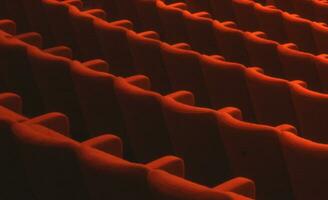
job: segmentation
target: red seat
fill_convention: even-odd
[[[327,93],[328,91],[328,73],[327,68],[328,70],[328,56],[325,54],[321,54],[323,55],[318,55],[315,59],[316,71],[317,69],[319,79],[321,83],[323,93]]]
[[[142,1],[138,0],[137,3],[137,7],[138,15],[140,19],[141,25],[141,30],[150,30],[158,32],[162,37],[163,34],[163,28],[161,23],[159,14],[158,12],[157,1],[152,1],[154,0],[148,1]]]
[[[292,44],[287,44],[283,45],[278,45],[278,53],[282,64],[282,68],[284,72],[285,76],[288,80],[296,80],[296,79],[304,81],[307,83],[309,88],[316,91],[321,91],[321,83],[318,76],[318,73],[315,66],[315,56],[312,54],[303,52],[298,50],[296,45]]]
[[[232,171],[233,175],[246,177],[252,179],[256,185],[257,199],[292,199],[292,193],[288,177],[287,169],[285,165],[281,147],[279,139],[279,135],[282,130],[294,130],[292,126],[285,125],[274,127],[263,125],[250,123],[242,121],[242,113],[237,109],[232,107],[223,109],[218,112],[219,126],[223,143],[225,147]]]
[[[254,6],[254,8],[255,14],[259,23],[259,30],[265,32],[269,39],[275,40],[276,41],[280,43],[285,43],[287,40],[285,31],[283,23],[282,11],[272,6],[264,6],[258,3],[257,2]]]
[[[18,199],[22,198],[30,200],[34,200],[35,197],[27,181],[26,176],[24,172],[24,168],[21,161],[17,146],[14,141],[12,136],[12,132],[10,128],[12,124],[24,121],[29,119],[21,115],[22,101],[20,97],[14,94],[10,93],[1,93],[0,96],[0,127],[1,132],[0,137],[0,155],[1,159],[0,172],[1,179],[0,182],[1,191],[0,196],[1,199]]]
[[[20,5],[23,6],[26,16],[25,15],[28,25],[29,23],[29,31],[34,31],[40,33],[44,38],[44,43],[46,47],[48,47],[52,45],[54,45],[53,36],[50,29],[49,22],[46,17],[39,17],[41,16],[45,16],[45,9],[44,9],[42,0],[13,0],[13,1],[17,3],[19,1],[23,4]]]
[[[202,69],[200,63],[200,54],[194,51],[190,50],[183,49],[176,46],[171,46],[163,43],[162,47],[162,51],[163,59],[166,71],[167,71],[171,86],[173,91],[182,90],[186,90],[191,92],[195,95],[196,101],[196,105],[205,106],[209,106],[209,101],[208,94],[205,87],[204,77],[202,73]]]
[[[305,88],[303,86],[296,84],[292,84],[290,87],[296,114],[299,122],[299,129],[303,138],[309,139],[316,142],[324,143],[328,143],[328,138],[326,133],[328,130],[327,118],[326,118],[328,110],[328,95],[326,94],[315,92]]]
[[[323,22],[327,23],[328,21],[328,16],[327,18],[328,10],[328,5],[326,1],[318,0],[313,0],[314,13],[315,19],[316,21]]]
[[[291,124],[298,128],[298,124],[294,108],[291,97],[289,86],[290,83],[286,80],[272,77],[266,75],[262,72],[258,70],[253,68],[247,69],[245,74],[248,86],[249,92],[256,117],[257,121],[264,124],[275,126],[285,123]]]
[[[72,73],[71,74],[79,104],[80,104],[83,116],[85,120],[85,124],[88,132],[95,136],[105,133],[114,133],[120,137],[126,144],[126,138],[124,134],[124,128],[121,117],[120,112],[114,91],[114,81],[116,77],[108,73],[96,71],[83,66],[79,62],[75,62],[71,64]]]
[[[251,33],[247,32],[245,34],[245,43],[251,63],[254,66],[260,67],[264,70],[266,74],[276,77],[282,77],[284,76],[281,68],[281,63],[278,56],[277,52],[277,48],[280,44],[272,40],[266,39],[266,35],[262,32],[255,32]]]
[[[215,20],[213,23],[215,36],[217,42],[217,46],[220,51],[220,53],[226,60],[240,63],[248,67],[250,63],[247,51],[244,42],[244,33],[235,27],[237,25],[232,22],[225,22],[221,23],[221,22]],[[234,48],[237,47],[239,48]]]
[[[249,96],[244,74],[246,67],[238,63],[229,62],[215,58],[214,56],[202,56],[201,59],[202,68],[204,75],[205,79],[205,83],[209,96],[210,100],[211,108],[217,109],[233,105],[233,106],[237,107],[242,110],[246,119],[251,121],[254,120],[254,114],[252,109],[251,102]]]
[[[159,15],[161,23],[163,28],[164,36],[165,41],[172,43],[184,42],[188,41],[187,30],[186,32],[185,23],[183,17],[183,10],[187,9],[187,5],[183,3],[177,3],[169,5],[166,5],[165,2],[161,1],[156,1]]]
[[[300,50],[312,53],[317,53],[317,51],[313,37],[311,24],[312,22],[306,19],[297,16],[292,14],[284,13],[283,12],[284,24],[287,36],[289,41],[296,44],[300,49]]]
[[[184,0],[187,4],[189,9],[187,10],[190,10],[192,12],[197,12],[204,11],[211,12],[211,8],[209,0]]]
[[[273,3],[277,8],[282,10],[285,11],[293,13],[294,11],[294,10],[291,0],[274,0],[272,1]]]
[[[295,199],[304,200],[311,199],[315,196],[316,199],[325,199],[327,194],[326,186],[328,183],[328,179],[326,175],[325,170],[328,166],[327,161],[327,156],[328,148],[326,144],[312,142],[312,141],[304,139],[289,132],[285,132],[281,137],[281,141],[285,157],[286,165],[288,169],[294,196]]]
[[[232,0],[232,3],[235,15],[236,23],[239,26],[237,27],[245,31],[257,31],[259,27],[258,21],[255,14],[254,7],[254,1],[250,0]]]
[[[202,53],[211,55],[212,54],[216,54],[218,53],[218,49],[216,45],[213,27],[212,25],[213,21],[210,17],[209,13],[205,12],[201,12],[192,14],[188,11],[184,11],[183,14],[190,44],[193,49]]]
[[[60,2],[56,0],[45,0],[41,3],[43,3],[43,7],[45,11],[45,15],[49,24],[50,28],[49,26],[51,32],[53,36],[54,42],[59,45],[64,45],[68,46],[73,49],[74,54],[79,54],[80,50],[75,37],[74,38],[74,33],[71,21],[70,19],[69,10],[70,5],[63,3]]]
[[[312,25],[312,31],[316,47],[317,47],[317,53],[328,53],[328,44],[327,40],[328,34],[328,28],[327,24],[323,23],[313,22]]]
[[[133,66],[133,62],[131,53],[129,47],[127,36],[127,30],[132,28],[131,22],[124,20],[110,23],[100,19],[96,19],[98,20],[94,20],[94,24],[99,41],[100,46],[105,60],[111,62],[111,72],[116,75],[125,76],[129,76],[135,74],[135,70]]]
[[[90,67],[92,63],[87,63],[83,64],[78,62],[73,63],[69,58],[67,58],[50,54],[36,48],[30,48],[28,51],[31,68],[37,89],[35,89],[34,93],[38,92],[44,106],[44,110],[47,112],[61,112],[67,115],[71,120],[71,127],[73,134],[74,132],[73,138],[79,140],[88,138],[90,133],[86,131],[85,123],[79,102],[78,96],[77,96],[71,73],[72,69],[72,65],[77,65],[82,68]],[[62,51],[67,51],[64,47]]]
[[[24,99],[25,105],[23,113],[29,116],[37,115],[41,114],[44,110],[43,104],[32,74],[30,62],[28,56],[27,49],[33,47],[22,41],[14,37],[9,35],[2,32],[0,35],[0,63],[2,64],[1,73],[1,91],[10,91],[18,94]]]
[[[233,9],[231,0],[209,0],[212,10],[211,14],[214,16],[212,17],[220,21],[234,21],[235,17],[234,11]]]
[[[138,0],[114,0],[115,2],[118,13],[120,19],[125,19],[130,20],[134,24],[136,29],[139,30],[140,30],[142,22],[140,20],[137,7],[138,5]],[[110,12],[110,10],[107,11]]]
[[[148,179],[150,186],[150,190],[154,200],[183,200],[187,199],[192,200],[203,200],[207,199],[224,200],[249,200],[254,199],[255,186],[253,182],[247,179],[241,177],[230,180],[219,185],[213,188],[209,188],[180,178],[158,170],[154,170],[148,174]]]
[[[71,6],[69,10],[69,12],[71,23],[73,29],[74,37],[76,41],[79,48],[78,53],[78,58],[83,61],[91,59],[101,58],[105,58],[104,57],[102,53],[97,35],[93,22],[95,20],[101,20],[89,13],[94,12],[102,13],[99,15],[105,16],[105,15],[104,11],[100,10],[91,10],[82,12],[78,8]]]
[[[315,14],[313,2],[312,0],[291,0],[291,3],[294,9],[295,14],[296,13],[302,17],[310,20],[314,20],[315,18]]]
[[[161,52],[161,42],[159,36],[156,32],[151,31],[140,33],[138,34],[132,31],[129,31],[128,34],[129,45],[133,56],[133,62],[137,72],[141,74],[145,75],[150,78],[152,84],[151,85],[152,90],[156,91],[162,94],[167,94],[170,90],[170,86],[166,71],[163,64]]]
[[[205,185],[213,187],[218,183],[226,180],[231,177],[228,161],[220,135],[217,122],[216,111],[214,110],[193,106],[192,95],[184,98],[180,103],[168,97],[163,103],[164,114],[175,154],[182,158],[186,164],[186,179]]]
[[[134,156],[137,161],[142,162],[148,162],[156,158],[173,153],[171,144],[165,123],[161,106],[162,98],[160,94],[151,91],[147,91],[147,83],[149,80],[144,78],[143,89],[137,87],[130,84],[122,79],[117,79],[115,82],[115,91],[121,110],[126,134]]]

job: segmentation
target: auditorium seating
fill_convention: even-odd
[[[56,199],[99,200],[112,199],[183,200],[260,199],[308,200],[327,198],[324,146],[327,141],[326,104],[328,85],[327,12],[328,2],[319,0],[123,0],[4,0],[0,2],[0,123],[1,127],[0,156],[3,162],[0,166],[0,199],[8,200],[25,199],[31,200]]]

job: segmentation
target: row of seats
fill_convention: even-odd
[[[57,106],[46,111],[54,110],[72,114],[72,121],[81,117],[71,110],[73,105],[80,101],[87,125],[91,124],[98,131],[92,130],[94,134],[101,134],[105,132],[111,132],[120,124],[125,123],[120,129],[125,129],[126,135],[120,135],[132,150],[136,160],[147,162],[160,156],[173,153],[182,157],[187,164],[186,175],[191,180],[211,186],[232,176],[229,171],[229,164],[235,169],[241,167],[240,163],[236,164],[226,161],[224,166],[222,162],[225,158],[225,152],[222,146],[229,146],[229,142],[220,143],[220,136],[215,136],[215,133],[225,134],[220,131],[220,124],[224,124],[224,122],[217,124],[212,118],[217,115],[213,110],[185,106],[166,98],[174,98],[192,105],[194,101],[190,93],[182,92],[177,92],[164,97],[156,93],[140,89],[129,84],[130,82],[146,89],[150,88],[149,80],[143,76],[131,77],[125,80],[106,73],[107,65],[99,61],[95,63],[90,61],[84,67],[81,63],[50,54],[48,49],[46,53],[37,48],[21,43],[27,48],[28,59],[32,61],[32,72],[30,76],[37,79],[37,83],[41,89],[41,95],[49,106]],[[226,82],[218,83],[213,82],[208,85],[215,86],[224,86],[228,84],[231,88],[244,86],[246,88],[245,82],[236,82],[237,78],[247,79],[251,86],[255,87],[254,92],[259,88],[264,87],[270,82],[266,80],[259,84],[255,81],[262,80],[265,76],[258,72],[259,69],[246,68],[236,63],[230,63],[208,56],[203,56],[204,63],[208,62],[208,74],[212,75],[214,80],[220,80],[224,77],[232,82],[230,84]],[[240,175],[253,178],[258,185],[258,196],[264,196],[287,195],[287,186],[275,190],[275,184],[267,183],[267,179],[273,182],[273,178],[278,178],[276,174],[271,178],[272,172],[263,174],[270,177],[259,177],[259,169],[254,175],[247,170],[251,163],[255,169],[259,164],[248,160],[244,163],[246,170],[240,169]],[[266,110],[259,113],[269,116],[291,116],[293,105],[289,104],[280,110],[287,113],[286,115],[274,114],[268,114],[278,110],[270,105],[265,105]],[[277,100],[263,99],[269,95],[255,93],[253,99],[256,105],[267,103],[277,104]],[[290,98],[289,84],[292,89],[297,86],[284,80],[277,80],[278,84],[285,85],[281,91],[286,95],[276,95],[283,97]],[[231,157],[239,161],[238,156],[243,156],[246,150],[244,145],[237,155],[232,153]],[[230,70],[223,74],[225,68],[231,67],[231,74],[236,69],[240,69],[234,76],[228,77]],[[4,34],[4,40],[19,43],[17,39]],[[78,99],[73,100],[74,89],[70,88],[76,86]],[[227,99],[229,94],[219,93],[223,96],[217,99]],[[265,88],[259,92],[273,92],[273,89]],[[282,105],[292,100],[281,99]],[[247,91],[243,91],[241,98],[247,97]],[[202,130],[202,136],[199,135],[203,127],[208,127],[206,132]],[[310,107],[311,111],[316,112],[323,107],[319,105],[317,111]],[[191,79],[185,83],[195,83],[195,80]],[[119,121],[119,115],[123,115],[123,120]],[[120,107],[122,111],[112,112]],[[73,84],[69,80],[69,76],[72,76]],[[84,122],[74,122],[80,126]],[[219,94],[215,87],[213,93]],[[25,84],[33,82],[33,80],[28,80]],[[318,105],[314,102],[306,105]],[[319,133],[323,133],[323,128],[319,129]],[[232,95],[232,100],[239,100]],[[182,133],[189,133],[187,138]],[[14,60],[17,56],[10,54]],[[113,100],[117,98],[118,106]],[[251,157],[251,160],[262,160]],[[299,109],[307,109],[303,105]],[[282,122],[290,122],[288,118]],[[199,143],[207,146],[208,148],[199,145]],[[228,122],[233,127],[234,122]],[[115,132],[122,134],[123,130]],[[195,118],[196,112],[200,116]],[[312,134],[311,139],[317,137]],[[239,93],[238,89],[232,92]],[[99,95],[103,98],[94,98]],[[279,183],[288,182],[279,180]],[[26,93],[32,94],[33,90]],[[192,112],[190,118],[188,112]],[[189,69],[183,68],[184,72]],[[323,140],[324,136],[318,139]],[[29,97],[34,95],[25,95]],[[171,53],[179,55],[175,52]],[[260,156],[256,154],[252,156]]]
[[[174,156],[165,156],[146,164],[141,164],[130,162],[121,158],[122,154],[122,142],[117,136],[106,134],[81,142],[77,142],[69,137],[69,120],[65,115],[58,113],[51,113],[31,118],[27,118],[20,114],[22,101],[19,96],[11,93],[0,93],[0,120],[1,130],[0,139],[1,159],[0,174],[1,178],[0,185],[1,189],[0,198],[6,200],[23,198],[30,200],[41,199],[54,200],[60,199],[75,200],[90,199],[94,200],[117,199],[132,199],[130,198],[159,200],[170,199],[182,199],[186,197],[196,195],[200,199],[204,199],[210,196],[216,199],[247,200],[254,197],[255,188],[253,182],[241,177],[230,180],[211,189],[183,179],[184,175],[184,161]],[[171,185],[179,185],[179,194]]]
[[[300,79],[309,83],[310,88],[319,91],[325,91],[325,76],[319,81],[317,70],[315,65],[321,66],[325,64],[325,55],[320,55],[318,59],[312,55],[296,51],[294,46],[291,48],[278,48],[278,57],[275,49],[278,44],[271,41],[262,41],[251,34],[242,32],[232,28],[233,23],[222,23],[215,21],[207,20],[194,14],[188,14],[193,17],[189,20],[188,35],[184,34],[182,41],[189,41],[193,49],[208,54],[215,54],[219,53],[229,60],[242,63],[248,66],[250,65],[262,67],[267,74],[277,77],[283,77],[291,80],[296,79]],[[140,47],[140,43],[148,43],[149,48],[143,50],[148,51],[152,50],[155,57],[161,57],[154,52],[159,53],[159,42],[152,40],[147,40],[137,36],[133,33],[129,32],[126,28],[131,29],[133,25],[125,20],[115,21],[109,24],[103,20],[96,18],[89,13],[99,13],[103,16],[105,15],[102,11],[93,12],[87,11],[81,12],[75,7],[50,0],[53,4],[44,2],[44,5],[51,7],[53,11],[51,15],[53,19],[50,24],[53,24],[55,30],[68,30],[76,27],[76,34],[69,34],[65,31],[56,31],[61,33],[64,38],[59,38],[55,43],[73,47],[74,52],[80,52],[77,57],[83,60],[95,58],[101,58],[111,63],[113,67],[118,68],[111,71],[115,74],[124,76],[131,75],[137,72],[149,75],[144,69],[131,69],[131,66],[143,66],[144,63],[140,63],[143,54],[140,53],[136,47]],[[69,23],[70,19],[63,19],[55,17],[61,14],[60,12],[55,13],[56,8],[65,8],[70,10],[70,14],[73,19],[75,26]],[[156,79],[152,79],[156,91],[162,92],[167,92],[169,87],[168,84],[162,85],[157,84],[154,80],[159,80],[165,83],[164,77],[157,73]],[[295,74],[291,68],[294,64],[305,63],[307,67],[301,67],[309,73],[308,77],[304,77],[307,73]],[[160,39],[156,33],[147,31],[138,35],[154,39]],[[180,37],[174,27],[182,28],[173,24],[170,27],[172,35]],[[233,47],[236,45],[241,46],[246,46],[238,51]],[[108,43],[108,41],[117,41],[117,43]],[[264,51],[267,56],[260,56]],[[82,30],[84,34],[77,34]],[[170,20],[176,23],[177,20]],[[202,37],[205,33],[207,37]],[[245,45],[241,40],[245,40]],[[266,42],[268,44],[258,44]],[[266,51],[261,50],[266,47]],[[72,44],[72,40],[76,45]],[[161,59],[153,59],[158,61]],[[90,38],[93,39],[90,43]],[[152,65],[157,64],[153,62]]]
[[[283,10],[285,10],[292,13],[295,13],[303,17],[311,20],[323,22],[327,23],[328,21],[327,15],[328,9],[328,5],[326,1],[322,0],[313,0],[309,1],[305,0],[272,0],[271,3],[272,3],[277,7]]]
[[[193,96],[188,92],[176,92],[165,96],[146,90],[152,85],[146,76],[119,78],[105,72],[112,68],[120,70],[122,68],[100,60],[87,61],[83,63],[71,61],[72,53],[66,46],[43,50],[30,46],[17,38],[41,48],[40,35],[34,33],[15,36],[3,34],[3,56],[8,56],[0,62],[5,66],[17,66],[12,69],[5,67],[2,80],[5,86],[16,92],[26,91],[24,100],[34,93],[31,88],[42,92],[36,98],[44,100],[29,108],[33,114],[38,106],[46,104],[41,112],[59,111],[77,114],[76,110],[72,111],[70,106],[79,102],[86,125],[95,125],[94,135],[104,134],[103,128],[122,126],[125,130],[117,132],[135,155],[136,159],[145,163],[152,158],[158,158],[167,149],[185,159],[187,178],[197,182],[212,186],[216,184],[221,177],[223,181],[237,174],[256,180],[258,199],[288,199],[293,195],[300,199],[311,199],[315,187],[319,198],[325,196],[324,189],[317,185],[306,181],[308,177],[313,174],[313,162],[304,166],[310,173],[302,175],[298,170],[302,171],[288,155],[297,156],[289,143],[299,140],[301,147],[305,142],[316,147],[317,144],[292,137],[290,141],[283,143],[288,145],[282,156],[279,137],[284,134],[282,142],[293,133],[284,133],[285,130],[296,133],[295,128],[285,125],[274,128],[257,124],[242,122],[241,112],[234,108],[227,108],[217,111],[193,106],[194,102]],[[286,112],[288,117],[300,118],[293,122],[301,128],[301,135],[320,142],[325,140],[324,132],[325,100],[325,95],[305,89],[305,83],[298,81],[291,82],[266,76],[257,68],[246,69],[242,64],[226,62],[222,56],[206,56],[191,50],[189,46],[183,43],[172,45],[161,42],[155,32],[145,32],[137,34],[131,30],[132,24],[126,20],[109,23],[89,15],[104,17],[104,12],[98,10],[82,12],[93,19],[79,26],[92,25],[97,19],[100,24],[111,24],[115,29],[118,24],[128,28],[121,31],[127,35],[128,44],[124,51],[128,52],[134,48],[133,63],[147,63],[142,74],[149,73],[151,81],[163,82],[153,75],[164,71],[151,70],[152,62],[166,70],[173,88],[166,90],[165,94],[181,89],[187,89],[195,93],[197,105],[205,105],[197,99],[207,99],[206,94],[198,91],[207,91],[203,87],[208,84],[214,95],[225,97],[217,100],[222,105],[216,108],[228,106],[237,106],[235,95],[239,95],[249,106],[245,108],[246,112],[255,104],[257,118],[261,118],[261,113],[271,118],[279,118],[280,114],[269,114],[276,111]],[[27,161],[35,160],[35,152],[44,152],[40,160],[50,164],[43,165],[27,163],[27,166],[37,190],[43,198],[50,193],[49,188],[56,189],[58,185],[42,188],[47,192],[38,191],[43,185],[41,180],[50,173],[46,169],[54,172],[53,166],[62,166],[49,160],[50,155],[61,155],[61,153],[44,150],[46,138],[34,140],[37,132],[49,132],[28,125],[18,130],[24,139],[28,138],[31,142],[26,145],[23,140],[25,156]],[[216,192],[159,171],[156,176],[160,179],[154,181],[155,196],[160,199],[174,199],[197,198],[196,192],[201,191],[213,198],[244,198],[228,193],[220,197]],[[91,186],[91,197],[101,199],[108,198],[104,193],[108,192],[106,185],[108,177],[98,167],[90,172],[92,177],[86,172],[88,178],[92,181],[103,184]],[[150,43],[156,41],[157,52],[153,53],[152,48],[146,48],[147,51],[140,51],[146,44],[146,38]],[[18,73],[18,61],[26,67],[23,75],[30,74],[33,80],[29,80]],[[277,109],[277,102],[269,98],[275,92],[281,97],[282,109]],[[75,7],[67,6],[70,10],[70,17],[75,12],[78,19],[83,14]],[[269,128],[270,137],[264,139],[253,133],[265,133],[265,127]],[[264,167],[261,161],[269,157],[278,158]],[[244,183],[246,179],[237,179],[239,183],[232,184],[235,192],[239,193],[240,181]],[[92,37],[83,31],[81,42],[89,42]],[[13,26],[7,21],[4,30],[14,32]],[[92,46],[83,50],[94,53],[100,48]],[[252,188],[241,194],[254,198]],[[71,160],[77,160],[69,154],[69,159],[63,161],[64,165]],[[273,111],[260,113],[262,106]],[[97,160],[94,156],[88,159],[87,168],[92,161]],[[108,48],[115,40],[105,40]],[[55,179],[62,183],[61,177],[56,174]],[[260,140],[260,145],[253,145],[254,140]],[[121,63],[127,57],[123,56],[118,59]],[[177,185],[183,192],[175,192]],[[319,115],[314,121],[312,113]],[[124,125],[119,124],[121,114]],[[72,169],[76,170],[76,164],[72,163]],[[129,66],[138,67],[142,64],[134,64]],[[207,71],[208,75],[203,77],[203,71]],[[233,83],[237,79],[243,80],[239,83]],[[218,94],[217,86],[221,89],[222,93]],[[107,110],[108,103],[114,106]],[[228,75],[233,78],[227,83]],[[79,119],[72,114],[72,120]],[[50,143],[55,142],[53,134]],[[78,178],[78,186],[83,182]],[[230,68],[224,73],[223,68]],[[66,199],[73,199],[75,194]],[[129,83],[137,84],[137,88]],[[76,125],[85,124],[80,121]],[[109,112],[112,118],[107,118]],[[283,123],[290,121],[282,119]],[[236,131],[238,137],[233,137]],[[190,104],[185,105],[176,101]],[[304,133],[304,126],[308,131]],[[75,148],[69,152],[76,152]],[[207,198],[201,195],[200,199]],[[248,186],[252,183],[246,181]]]

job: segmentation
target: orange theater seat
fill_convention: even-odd
[[[210,14],[206,12],[201,12],[192,14],[188,11],[184,11],[183,14],[190,44],[193,49],[202,53],[207,54],[217,54],[218,52],[218,48],[216,45],[214,33],[212,24],[214,20],[210,19]]]
[[[227,159],[220,135],[217,122],[217,112],[214,110],[193,106],[193,101],[192,96],[188,96],[178,102],[173,99],[168,98],[164,101],[163,106],[164,113],[173,147],[175,153],[185,161],[186,165],[186,178],[192,181],[205,185],[213,187],[219,183],[231,178],[231,175]]]
[[[260,123],[275,126],[285,123],[291,124],[298,128],[298,124],[293,104],[289,87],[290,82],[286,80],[272,77],[266,75],[261,70],[250,68],[246,70],[245,74],[249,91],[249,92],[256,117],[256,120]],[[300,82],[299,80],[294,82]]]
[[[244,74],[246,67],[238,63],[230,62],[220,59],[215,56],[207,56],[203,55],[201,59],[202,70],[205,78],[205,84],[209,95],[211,108],[215,109],[219,109],[225,107],[233,105],[237,107],[243,111],[245,119],[250,121],[254,120],[254,115],[250,100],[245,78]]]
[[[285,43],[287,40],[285,31],[283,23],[283,16],[282,18],[283,11],[282,11],[278,9],[273,6],[265,6],[258,3],[257,2],[254,6],[254,8],[255,14],[259,23],[259,30],[265,32],[269,39],[275,40],[276,41],[280,43]]]
[[[289,132],[284,132],[281,137],[281,141],[283,148],[284,155],[290,178],[293,192],[294,199],[305,200],[314,198],[319,199],[325,199],[327,196],[327,191],[325,186],[328,184],[327,174],[322,170],[328,168],[327,161],[327,157],[326,157],[328,149],[326,144],[318,143],[308,140],[304,139]]]
[[[248,31],[257,31],[259,27],[259,24],[256,17],[254,9],[254,1],[250,0],[232,0],[232,3],[235,15],[236,23],[241,30]]]
[[[317,53],[317,50],[315,45],[314,38],[312,32],[311,21],[300,17],[294,14],[284,13],[283,12],[284,24],[284,25],[289,42],[295,43],[300,49],[300,50],[311,53]]]
[[[182,90],[186,90],[192,92],[195,96],[197,105],[205,106],[209,106],[209,101],[208,94],[205,87],[204,77],[202,73],[202,69],[200,63],[200,58],[201,54],[197,52],[190,50],[184,46],[172,46],[164,44],[162,46],[162,51],[163,59],[166,71],[167,71],[171,86],[173,91]]]
[[[257,199],[292,199],[293,195],[289,181],[287,170],[283,156],[279,136],[283,130],[287,130],[296,131],[294,127],[287,125],[282,125],[274,127],[258,124],[249,123],[242,120],[242,114],[237,108],[226,108],[219,111],[219,128],[221,133],[221,137],[229,159],[233,176],[241,176],[249,178],[253,180],[257,187]]]
[[[282,68],[284,72],[285,76],[288,80],[294,80],[298,79],[306,82],[309,88],[316,91],[321,91],[321,84],[316,67],[315,66],[315,61],[316,57],[312,54],[303,52],[299,50],[295,44],[287,44],[278,46],[278,53],[282,64]]]
[[[326,116],[328,111],[327,108],[327,103],[328,95],[326,94],[315,92],[308,89],[298,84],[294,83],[295,84],[291,84],[291,92],[295,109],[299,123],[301,135],[305,138],[314,141],[322,143],[328,143],[328,138],[326,132],[328,131],[328,127],[326,121],[327,120]]]
[[[248,53],[252,66],[260,67],[261,68],[269,75],[276,77],[284,77],[281,67],[281,63],[278,56],[277,52],[277,48],[280,44],[272,40],[266,39],[266,37],[265,33],[261,32],[255,32],[251,33],[246,31],[245,36],[245,45],[248,51]]]
[[[213,23],[215,36],[216,37],[217,45],[220,51],[220,53],[226,60],[240,63],[246,66],[247,66],[251,63],[250,62],[246,48],[244,42],[244,32],[238,29],[236,24],[232,22],[225,22],[221,23],[221,22],[215,20]],[[234,47],[238,46],[238,48]]]

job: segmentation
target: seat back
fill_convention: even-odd
[[[233,175],[246,177],[255,181],[257,193],[257,198],[262,199],[291,199],[292,195],[287,172],[283,157],[281,146],[279,140],[279,130],[273,127],[257,124],[249,123],[242,121],[241,112],[232,108],[220,110],[218,115],[219,127],[224,145],[229,159]]]
[[[283,79],[276,78],[268,76],[251,68],[246,70],[245,74],[251,100],[253,106],[257,121],[264,124],[275,126],[285,123],[291,124],[297,127],[298,124],[294,108],[291,97],[289,86],[289,82]]]
[[[284,155],[290,178],[294,196],[294,198],[301,200],[311,199],[315,193],[316,198],[321,199],[326,198],[326,188],[324,185],[328,184],[328,179],[324,171],[328,166],[327,161],[327,156],[328,148],[326,144],[321,144],[317,143],[307,140],[288,132],[284,132],[284,133],[281,137],[281,142],[283,149]]]
[[[230,172],[227,158],[222,144],[214,110],[192,106],[189,106],[185,104],[179,103],[172,99],[166,98],[163,105],[164,113],[175,153],[185,161],[186,167],[186,178],[195,182],[209,186],[214,186],[219,182],[225,181],[226,179],[230,177]]]
[[[202,56],[201,59],[202,70],[204,74],[206,87],[209,94],[210,102],[212,108],[217,109],[222,108],[233,105],[237,107],[243,111],[244,115],[247,120],[254,120],[254,115],[249,96],[248,90],[245,79],[244,72],[246,70],[245,66],[240,64],[217,59],[209,56]]]
[[[69,199],[80,200],[88,199],[88,195],[82,179],[82,176],[77,158],[78,143],[56,132],[42,126],[27,122],[22,124],[15,124],[13,127],[13,132],[16,143],[17,142],[24,164],[29,183],[35,194],[38,199]]]
[[[328,130],[328,125],[326,122],[326,116],[328,112],[328,95],[312,91],[305,88],[300,85],[296,84],[291,84],[291,93],[293,100],[293,102],[299,123],[301,135],[303,137],[317,142],[324,143],[328,142],[328,138],[326,134],[325,134]]]
[[[208,94],[205,87],[205,84],[200,63],[200,54],[194,51],[181,49],[176,47],[164,44],[162,46],[162,52],[164,64],[171,84],[172,89],[176,91],[179,90],[186,90],[192,92],[195,96],[197,105],[208,106],[209,104]]]
[[[161,96],[157,93],[141,89],[128,83],[122,79],[118,79],[115,83],[115,89],[119,104],[122,112],[129,144],[131,145],[134,156],[138,162],[148,162],[165,155],[168,155],[172,153],[172,149],[171,144],[165,123],[161,106]]]

